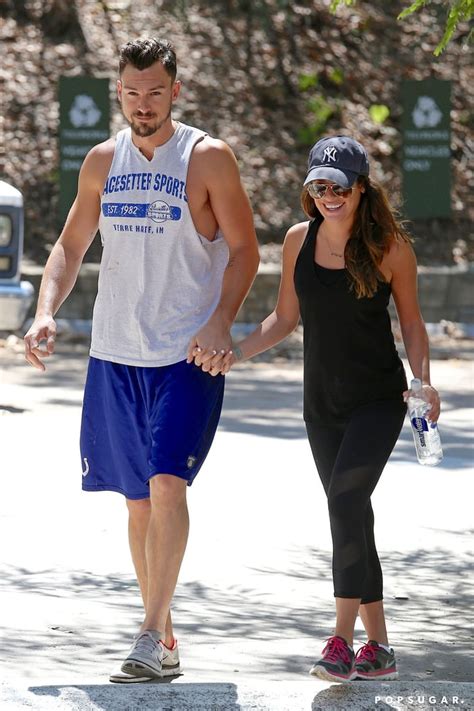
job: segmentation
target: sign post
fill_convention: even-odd
[[[60,183],[59,216],[62,225],[76,196],[78,175],[84,158],[88,151],[96,144],[107,139],[110,134],[110,118],[109,79],[84,77],[60,77],[59,88],[60,116]]]
[[[403,145],[403,181],[404,213],[407,218],[419,218],[449,217],[451,213],[450,122],[450,95],[451,85],[449,81],[430,79],[421,81],[407,80],[402,82],[402,94],[403,116],[402,123]]]

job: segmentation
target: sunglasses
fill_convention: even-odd
[[[312,198],[316,199],[320,199],[324,197],[329,189],[336,196],[346,198],[350,195],[354,187],[346,188],[337,184],[319,184],[315,182],[312,182],[307,185],[308,192]]]

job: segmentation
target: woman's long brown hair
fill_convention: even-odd
[[[389,250],[394,241],[405,242],[412,241],[401,222],[397,220],[395,211],[390,204],[386,193],[383,187],[375,181],[365,176],[360,176],[357,183],[366,190],[361,195],[361,199],[357,210],[351,235],[346,245],[344,255],[346,267],[351,279],[353,288],[357,298],[372,297],[376,292],[380,281],[386,281],[379,269],[384,256]],[[323,219],[307,189],[303,188],[301,199],[302,208],[309,217],[319,219],[319,225]]]

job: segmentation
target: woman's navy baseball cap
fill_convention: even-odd
[[[359,175],[369,175],[369,164],[366,150],[358,141],[346,136],[335,136],[319,140],[312,148],[309,154],[308,165],[308,172],[304,185],[314,180],[319,179],[331,180],[343,187],[351,187]]]

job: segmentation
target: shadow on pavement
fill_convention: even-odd
[[[271,364],[248,364],[239,367],[227,377],[225,399],[219,428],[224,431],[290,439],[305,439],[306,435],[302,414],[302,366],[278,367]],[[82,345],[58,344],[57,355],[49,362],[45,373],[40,373],[25,364],[22,354],[12,354],[2,363],[14,380],[35,391],[51,388],[57,390],[53,395],[44,397],[43,402],[48,405],[80,407],[87,366],[87,351]],[[453,470],[472,466],[473,457],[471,430],[464,423],[458,427],[443,420],[443,414],[472,409],[472,392],[442,392],[442,413],[440,421],[440,431],[444,452],[443,468]],[[413,442],[408,420],[406,420],[398,443],[392,455],[394,461],[415,461]],[[21,410],[16,408],[15,403],[6,403],[1,407],[9,413],[21,415]]]
[[[275,377],[262,379],[256,370],[249,373],[239,372],[238,377],[233,382],[231,377],[227,379],[225,399],[219,427],[222,431],[245,433],[261,436],[277,437],[281,439],[306,439],[306,431],[302,415],[302,383],[298,373],[292,373],[293,378],[281,379]],[[471,430],[464,425],[460,428],[444,422],[441,416],[440,431],[443,445],[444,457],[441,467],[453,470],[472,467],[473,455]],[[407,417],[392,457],[393,462],[403,461],[416,462],[413,438]],[[472,408],[472,394],[448,393],[443,397],[443,413]]]
[[[368,698],[364,699],[365,703],[361,704],[358,695],[361,685],[357,681],[350,684],[333,684],[329,688],[321,690],[314,698],[311,707],[311,711],[345,711],[350,709],[365,711],[369,709],[375,709],[383,711],[389,710],[394,711],[392,705],[379,700],[375,701],[375,695],[370,699],[371,705],[367,706]],[[385,694],[387,693],[387,689],[385,689]]]
[[[444,469],[457,470],[466,469],[470,469],[473,464],[474,455],[472,435],[472,431],[463,424],[463,428],[458,428],[452,425],[448,425],[441,420],[439,426],[444,456],[440,467]],[[391,456],[391,462],[399,462],[403,461],[416,462],[416,458],[413,439],[408,419],[406,418],[397,444]],[[447,405],[450,399],[448,396],[444,402],[445,410],[448,409]],[[466,408],[471,406],[466,404]],[[471,451],[471,457],[468,456]],[[455,398],[458,400],[459,396]]]
[[[316,694],[312,702],[311,711],[347,711],[351,709],[355,711],[380,711],[397,709],[403,711],[410,709],[447,709],[451,710],[470,707],[466,706],[472,699],[472,693],[468,685],[449,682],[420,682],[408,683],[397,681],[393,682],[362,681],[358,680],[349,684],[334,684]]]
[[[181,711],[193,711],[197,709],[220,711],[236,711],[241,709],[238,699],[236,684],[228,683],[196,683],[175,685],[147,683],[128,687],[109,685],[63,685],[30,687],[28,691],[38,697],[50,697],[62,702],[67,709],[80,709],[99,708],[105,711],[125,711],[151,709],[155,711],[177,709]]]
[[[290,549],[291,566],[284,569],[269,567],[249,568],[245,584],[209,585],[194,581],[178,585],[173,605],[179,636],[188,644],[198,644],[207,666],[224,671],[247,671],[249,662],[243,640],[258,646],[258,655],[253,655],[251,662],[254,673],[265,672],[284,678],[305,673],[332,631],[334,620],[330,553],[311,547]],[[419,549],[410,552],[380,551],[385,578],[385,604],[390,636],[397,653],[401,679],[470,681],[469,660],[472,648],[469,615],[474,603],[469,581],[471,562],[467,552],[436,548],[431,550]],[[9,658],[12,668],[34,659],[36,668],[54,669],[85,675],[93,663],[98,678],[108,674],[130,644],[130,631],[140,624],[142,615],[138,586],[131,576],[115,575],[102,576],[82,571],[75,572],[47,570],[36,572],[10,567],[5,569],[0,588],[31,602],[31,593],[56,598],[58,609],[64,600],[75,596],[75,605],[80,605],[80,625],[69,627],[55,621],[51,612],[43,627],[11,634],[11,630],[1,629],[0,633],[8,639]],[[304,646],[297,646],[288,654],[287,644],[279,644],[283,629],[286,639],[306,639]],[[363,633],[358,631],[356,644],[364,642]],[[222,655],[222,645],[226,646],[226,655]]]
[[[390,639],[396,650],[400,677],[405,680],[442,680],[464,682],[473,681],[468,660],[471,654],[473,631],[470,617],[474,602],[471,581],[472,557],[469,552],[437,547],[429,550],[419,549],[404,553],[397,551],[378,551],[384,573],[384,603]],[[261,568],[257,571],[270,577],[268,588],[278,587],[278,577],[284,576],[287,590],[293,588],[291,578],[305,582],[326,580],[329,596],[322,601],[315,599],[313,610],[299,606],[290,612],[289,630],[311,635],[317,639],[318,647],[331,634],[334,615],[331,578],[331,556],[313,547],[307,547],[293,555],[294,567],[281,571],[269,568]],[[292,663],[281,658],[286,667],[283,671],[294,671]],[[364,641],[363,632],[356,633],[356,645]]]
[[[283,439],[306,438],[306,432],[302,416],[302,382],[298,379],[264,379],[260,377],[258,372],[244,373],[240,371],[237,378],[227,377],[224,403],[219,428],[224,431],[282,438]]]

